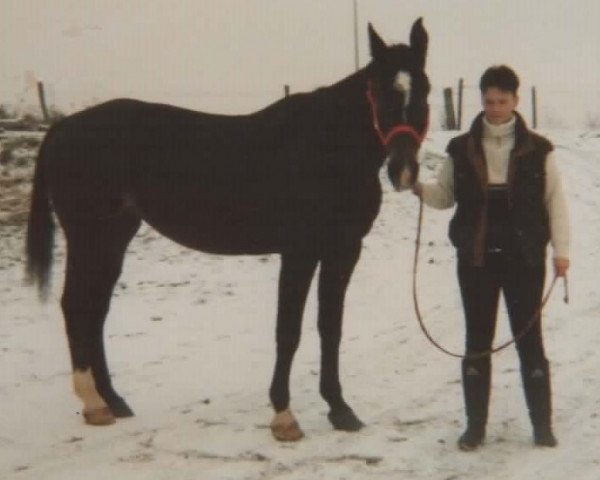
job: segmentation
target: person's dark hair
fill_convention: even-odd
[[[480,82],[480,90],[482,94],[489,88],[495,87],[503,91],[509,91],[516,95],[519,85],[519,80],[517,75],[511,68],[504,65],[492,66],[485,71],[481,77]]]

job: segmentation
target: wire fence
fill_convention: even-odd
[[[46,95],[48,104],[52,110],[68,114],[111,99],[126,97],[171,104],[193,109],[217,113],[232,114],[243,114],[258,110],[285,96],[285,85],[261,89],[253,89],[183,88],[176,91],[164,89],[148,88],[115,88],[113,85],[95,83],[68,88],[63,85],[46,84]],[[555,88],[547,88],[536,86],[537,96],[537,123],[539,129],[581,128],[600,129],[600,100],[578,90]],[[30,85],[14,92],[0,84],[0,106],[18,116],[28,113],[41,114],[36,90]],[[481,109],[480,93],[478,86],[465,83],[463,87],[462,104],[462,119],[461,130],[467,129],[471,121]],[[445,124],[445,107],[442,86],[433,86],[430,94],[431,118],[431,129],[443,129]],[[518,110],[528,122],[532,121],[531,85],[522,85],[520,89],[520,101]],[[457,79],[456,85],[452,86],[454,106],[458,107]],[[310,89],[296,89],[291,84],[289,92],[310,91]]]
[[[589,96],[589,92],[583,92],[579,89],[573,89],[524,84],[520,86],[518,110],[528,123],[533,124],[533,111],[532,88],[535,87],[536,94],[537,128],[550,130],[578,128],[600,130],[600,97]],[[462,106],[462,120],[461,131],[469,128],[470,122],[482,108],[479,86],[465,83],[463,87]],[[433,88],[431,93],[432,99],[431,103],[439,113],[439,118],[443,121],[445,117],[445,107],[443,99],[442,89]],[[458,79],[456,85],[452,86],[454,106],[458,108]]]

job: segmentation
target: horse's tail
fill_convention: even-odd
[[[40,148],[35,168],[28,222],[26,242],[26,254],[27,258],[26,269],[26,281],[32,285],[37,284],[41,300],[47,299],[54,244],[54,223],[52,217],[47,177],[48,153],[48,142],[51,131],[49,131]]]

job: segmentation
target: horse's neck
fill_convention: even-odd
[[[373,125],[373,113],[367,98],[369,72],[367,67],[324,89],[328,98],[326,109],[323,116],[331,122],[335,122],[335,128],[347,131],[349,135],[353,136],[355,141],[367,145],[372,145],[376,135]]]
[[[366,95],[368,83],[368,70],[365,68],[328,87],[332,96],[339,103],[343,103],[349,109],[354,109],[358,113],[362,113],[366,108],[368,111],[368,105],[366,99]]]

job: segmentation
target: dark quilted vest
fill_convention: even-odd
[[[536,266],[544,264],[546,247],[550,237],[548,214],[544,203],[545,183],[545,164],[546,156],[553,148],[548,140],[528,130],[522,118],[518,114],[515,126],[515,146],[511,154],[508,171],[508,218],[506,222],[509,229],[506,236],[511,239],[512,254],[520,255],[526,264]],[[484,264],[486,245],[486,233],[488,218],[488,199],[487,168],[482,146],[483,115],[481,113],[475,120],[469,132],[450,140],[447,150],[454,163],[454,192],[457,205],[455,214],[450,223],[449,233],[450,239],[458,251],[459,260],[472,265],[480,266]]]

